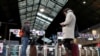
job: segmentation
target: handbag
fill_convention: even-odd
[[[19,35],[21,37],[23,37],[24,33],[25,32],[21,29],[20,28]]]

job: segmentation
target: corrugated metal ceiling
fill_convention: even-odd
[[[67,2],[69,0],[22,0],[24,1],[20,0],[19,0],[18,5],[19,3],[19,9],[21,21],[22,26],[24,24],[22,23],[26,20],[30,21],[31,25],[31,29],[34,28],[38,30],[42,30],[40,29],[45,30],[57,15],[62,8]],[[44,12],[41,12],[40,9],[44,9]]]

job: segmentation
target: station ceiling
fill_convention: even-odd
[[[49,25],[55,18],[60,11],[67,2],[69,0],[19,0],[18,2],[20,15],[21,23],[23,26],[23,22],[27,20],[29,21],[31,25],[31,29],[34,29],[32,28],[39,30],[45,30]]]
[[[4,32],[5,33],[0,33],[0,35],[5,34],[6,32],[5,27],[6,23],[9,27],[7,28],[19,28],[24,24],[22,23],[26,20],[30,21],[31,25],[31,29],[34,28],[38,30],[43,29],[44,31],[45,29],[47,33],[50,34],[53,32],[56,32],[61,30],[61,26],[58,24],[63,21],[64,21],[64,17],[65,18],[62,12],[63,9],[67,7],[71,8],[74,12],[77,18],[77,22],[76,22],[79,28],[79,31],[81,31],[85,29],[90,28],[90,27],[100,23],[100,0],[68,0],[70,1],[66,0],[8,0],[10,1],[6,0],[0,0],[0,22],[2,22],[5,24],[2,24],[0,28],[0,32]],[[40,9],[44,9],[44,12],[41,12]]]
[[[75,14],[77,19],[75,20],[77,20],[76,23],[78,26],[79,32],[83,32],[82,31],[90,29],[92,26],[100,24],[100,0],[69,0],[66,4],[58,14],[56,17],[50,25],[47,30],[48,34],[52,34],[53,32],[56,33],[57,31],[61,31],[61,26],[58,24],[60,23],[65,20],[63,19],[65,18],[62,12],[63,10],[64,9],[68,7],[72,9],[73,10]],[[52,30],[53,31],[50,30],[51,28]]]

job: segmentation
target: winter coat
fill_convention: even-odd
[[[66,15],[65,21],[63,22],[62,23],[66,26],[62,26],[62,31],[64,40],[65,39],[73,39],[74,37],[74,32],[76,20],[76,18],[73,12],[72,11],[68,11]]]

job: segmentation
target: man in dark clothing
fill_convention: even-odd
[[[28,45],[28,41],[30,36],[30,25],[28,21],[26,23],[25,21],[23,28],[22,26],[22,30],[24,33],[21,40],[22,46],[21,56],[26,56],[26,50]]]

